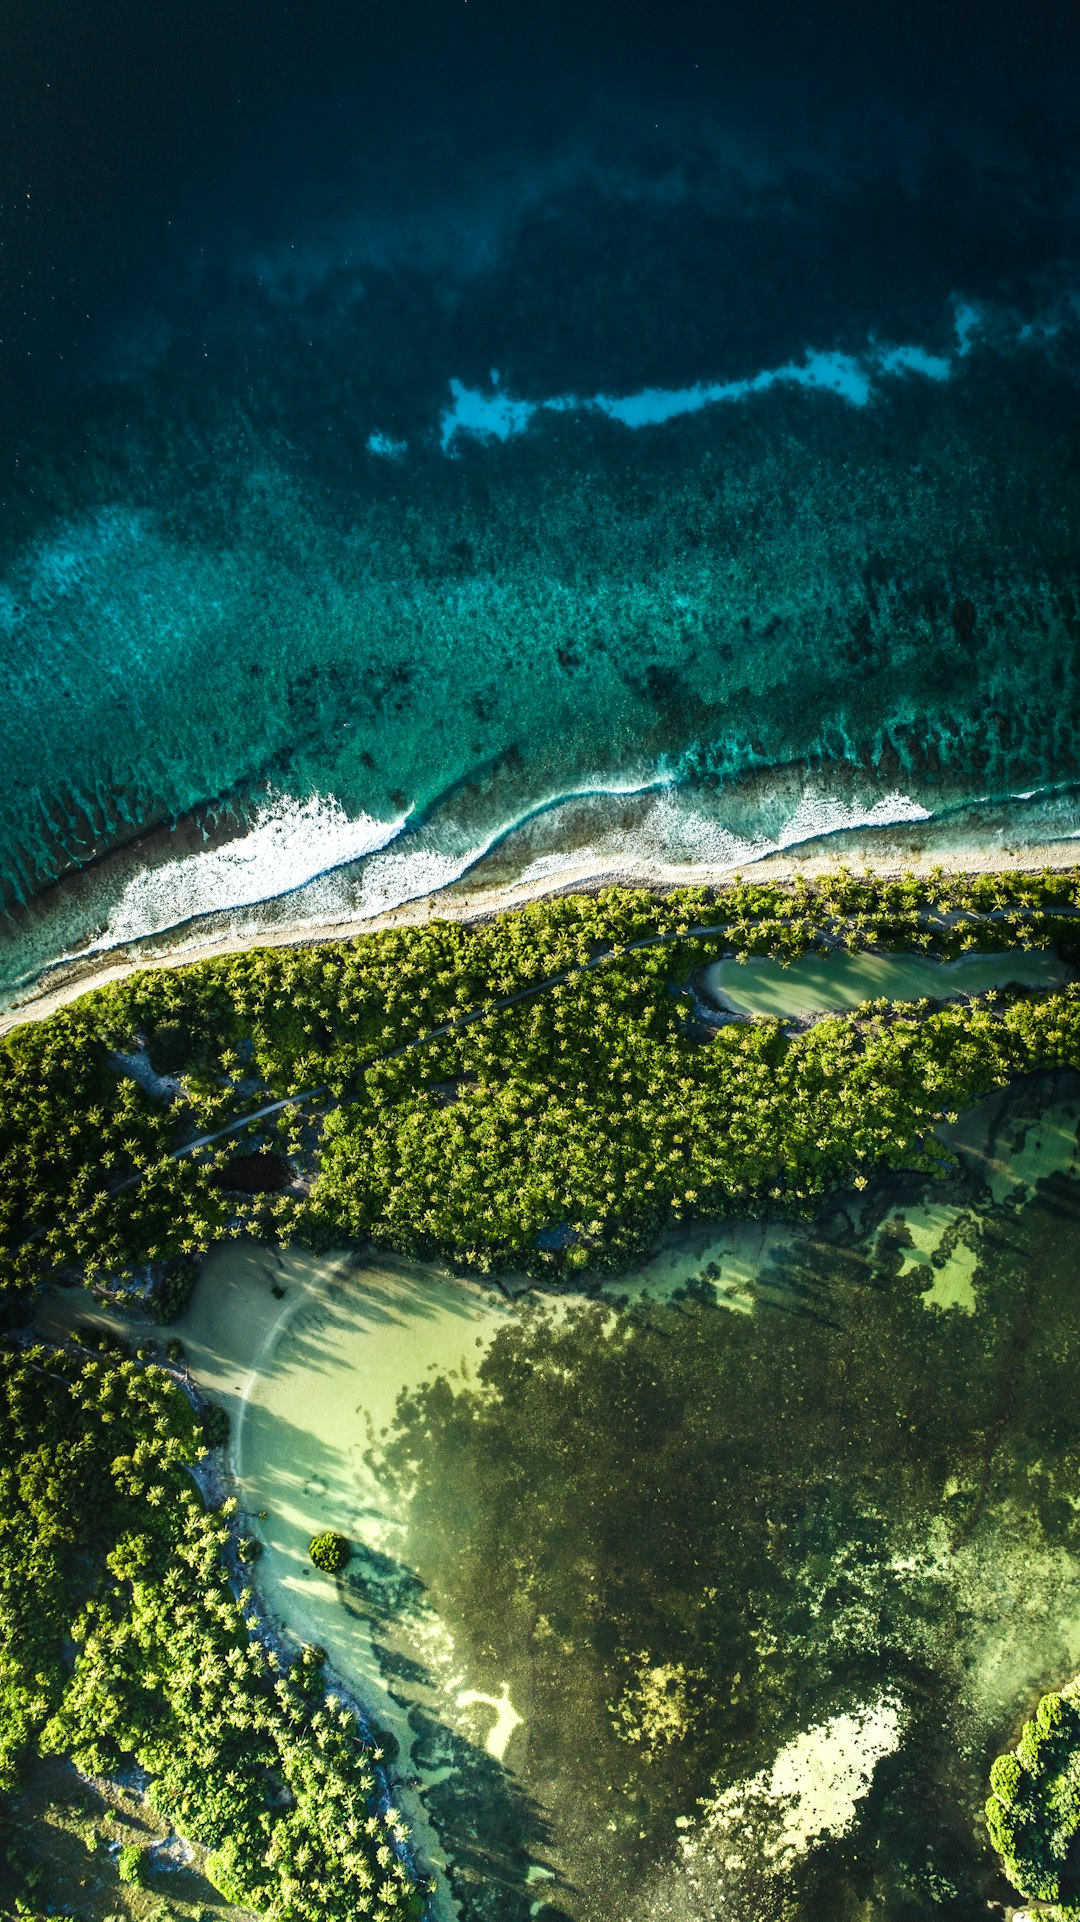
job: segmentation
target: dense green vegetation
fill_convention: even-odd
[[[119,1852],[117,1865],[119,1880],[140,1886],[146,1879],[148,1866],[146,1851],[137,1844],[129,1843],[122,1846]]]
[[[1080,1713],[1074,1689],[1043,1696],[1035,1717],[1024,1725],[1016,1751],[997,1757],[990,1772],[991,1794],[986,1807],[987,1829],[1011,1882],[1024,1896],[1050,1905],[1050,1917],[1080,1917]]]
[[[179,1831],[209,1848],[208,1875],[229,1901],[301,1922],[368,1914],[381,1921],[420,1914],[421,1899],[399,1849],[404,1832],[392,1811],[384,1813],[374,1755],[351,1712],[323,1695],[318,1661],[302,1658],[290,1667],[266,1646],[231,1583],[223,1555],[228,1515],[205,1510],[186,1467],[204,1452],[199,1422],[182,1393],[159,1368],[29,1346],[0,1354],[0,1788],[11,1790],[34,1754],[69,1753],[85,1771],[113,1776],[135,1761],[150,1772],[152,1807]],[[123,1873],[135,1874],[139,1850],[130,1843]]]
[[[338,1574],[345,1568],[350,1558],[351,1551],[349,1541],[340,1534],[329,1531],[313,1537],[310,1546],[310,1558],[315,1567],[326,1573]]]
[[[816,942],[958,950],[1054,939],[1070,952],[1077,939],[1075,876],[860,882],[841,875],[815,885],[731,887],[720,895],[618,891],[536,905],[474,930],[442,922],[304,950],[255,950],[182,969],[142,972],[11,1034],[0,1049],[0,1260],[10,1281],[26,1285],[60,1267],[102,1279],[149,1264],[165,1312],[181,1301],[192,1258],[218,1237],[248,1231],[327,1243],[369,1237],[408,1254],[442,1255],[486,1269],[515,1266],[534,1273],[620,1265],[669,1219],[752,1209],[772,1200],[801,1210],[836,1183],[887,1166],[933,1167],[941,1149],[926,1138],[937,1117],[1021,1073],[1076,1060],[1080,1008],[1073,991],[994,1006],[871,1010],[789,1035],[774,1021],[728,1026],[702,1046],[678,992],[698,964],[728,950],[794,956]],[[228,1164],[239,1148],[275,1147],[305,1179],[279,1195],[230,1192]],[[241,1135],[171,1160],[173,1150],[265,1104],[318,1087],[329,1093],[256,1123]],[[139,1085],[109,1055],[145,1037],[153,1066],[179,1077],[177,1099]],[[561,971],[589,969],[506,1008],[494,1004]],[[679,933],[687,937],[630,952],[631,944]]]
[[[162,1320],[181,1307],[203,1251],[220,1236],[254,1233],[326,1244],[370,1238],[403,1252],[544,1274],[620,1267],[671,1220],[752,1212],[768,1204],[807,1213],[829,1188],[891,1166],[939,1173],[948,1162],[934,1123],[1019,1073],[1080,1063],[1080,989],[1039,996],[1007,992],[971,1005],[877,1004],[794,1031],[771,1019],[702,1029],[687,987],[697,966],[726,952],[796,956],[816,944],[959,951],[1039,941],[1077,952],[1076,876],[880,882],[839,875],[821,883],[652,894],[623,890],[541,904],[473,929],[442,922],[299,950],[257,950],[184,968],[143,971],[10,1034],[0,1045],[0,1283],[15,1321],[19,1296],[56,1273],[118,1290],[134,1282]],[[420,1913],[393,1816],[381,1813],[374,1760],[350,1712],[327,1705],[314,1660],[287,1666],[265,1644],[238,1588],[251,1537],[228,1544],[227,1517],[203,1509],[186,1466],[228,1437],[222,1410],[201,1422],[160,1369],[40,1348],[0,1350],[0,1788],[11,1789],[33,1755],[70,1753],[82,1768],[109,1776],[133,1758],[151,1774],[154,1809],[209,1850],[208,1873],[229,1901],[297,1921]],[[282,1193],[245,1191],[232,1160],[256,1150],[287,1156],[296,1179]],[[186,1148],[265,1105],[306,1097],[222,1140]],[[152,1073],[136,1077],[120,1057],[145,1048]]]

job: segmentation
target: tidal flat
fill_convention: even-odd
[[[831,1201],[813,1222],[703,1223],[664,1243],[644,1266],[593,1291],[506,1295],[415,1264],[234,1246],[211,1256],[181,1332],[197,1379],[232,1406],[240,1500],[266,1551],[256,1570],[263,1601],[293,1635],[322,1643],[336,1672],[399,1743],[395,1771],[418,1790],[425,1817],[417,1833],[463,1918],[764,1922],[980,1916],[1006,1893],[980,1821],[988,1766],[1040,1694],[1080,1668],[1080,1409],[1071,1390],[1080,1344],[1075,1258],[1080,1211],[1080,1076],[1057,1074],[1016,1084],[946,1128],[961,1164],[948,1183],[892,1177]],[[321,1576],[306,1559],[309,1536],[328,1526],[347,1534],[354,1552],[342,1577]]]

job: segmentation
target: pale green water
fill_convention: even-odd
[[[390,1261],[357,1266],[347,1254],[317,1257],[297,1248],[285,1254],[249,1244],[225,1244],[205,1264],[192,1304],[177,1329],[197,1381],[230,1413],[232,1459],[246,1521],[266,1545],[258,1570],[259,1590],[271,1613],[292,1636],[327,1647],[336,1670],[399,1745],[406,1775],[413,1737],[407,1707],[386,1688],[387,1645],[439,1668],[445,1687],[411,1691],[412,1702],[438,1695],[440,1712],[456,1714],[465,1738],[501,1737],[513,1712],[458,1673],[451,1635],[404,1585],[393,1603],[393,1617],[375,1628],[369,1615],[348,1605],[348,1587],[314,1568],[307,1552],[312,1536],[330,1527],[392,1568],[402,1551],[400,1514],[369,1463],[369,1449],[392,1423],[398,1399],[437,1375],[462,1383],[474,1378],[478,1359],[514,1311],[500,1294]],[[427,1865],[445,1871],[448,1853],[426,1821],[422,1804],[408,1794],[399,1797]],[[435,1916],[450,1915],[444,1884]]]
[[[832,1912],[903,1922],[926,1912],[965,1919],[991,1892],[978,1817],[986,1760],[1040,1691],[1080,1664],[1080,1555],[1067,1496],[1077,1417],[1061,1403],[1062,1372],[1080,1340],[1074,1266],[1079,1200],[1075,1077],[1042,1078],[995,1096],[946,1131],[964,1171],[944,1186],[883,1184],[837,1201],[813,1223],[702,1224],[679,1234],[599,1296],[503,1295],[414,1264],[233,1244],[210,1257],[180,1332],[196,1377],[233,1415],[232,1449],[246,1525],[266,1543],[255,1577],[266,1606],[290,1636],[326,1646],[336,1672],[399,1743],[400,1796],[425,1862],[444,1868],[439,1915],[457,1898],[464,1921],[813,1922]],[[325,1527],[346,1533],[355,1553],[336,1582],[311,1568],[307,1543]]]
[[[1014,983],[1034,987],[1055,987],[1070,977],[1070,971],[1051,950],[1012,951],[1005,953],[970,954],[947,964],[924,956],[837,952],[824,956],[809,954],[785,966],[774,958],[724,959],[705,969],[703,980],[706,997],[735,1013],[797,1018],[824,1012],[849,1010],[870,999],[909,1000],[979,994]]]
[[[886,1239],[903,1225],[911,1242],[905,1249],[900,1276],[916,1273],[922,1284],[924,1304],[929,1308],[954,1309],[973,1315],[977,1305],[973,1279],[978,1269],[977,1223],[970,1210],[934,1201],[891,1211],[878,1233]],[[976,1245],[964,1237],[969,1230]]]
[[[336,1670],[399,1745],[403,1774],[414,1770],[426,1791],[460,1770],[460,1756],[415,1753],[416,1710],[465,1745],[513,1769],[522,1759],[526,1722],[505,1677],[476,1670],[458,1650],[450,1628],[407,1572],[408,1534],[398,1488],[379,1472],[379,1443],[393,1428],[397,1406],[438,1379],[462,1388],[477,1384],[479,1364],[499,1329],[519,1323],[523,1312],[561,1324],[580,1298],[532,1295],[512,1305],[501,1293],[390,1259],[358,1263],[346,1253],[318,1256],[245,1244],[223,1244],[206,1261],[189,1311],[177,1326],[194,1378],[230,1414],[230,1450],[245,1522],[265,1543],[257,1584],[271,1615],[290,1636],[327,1647]],[[689,1283],[712,1283],[717,1302],[750,1313],[752,1280],[786,1233],[749,1222],[687,1230],[610,1290],[622,1298],[662,1302]],[[344,1533],[361,1551],[340,1583],[316,1570],[307,1555],[311,1537],[328,1527]],[[402,1801],[427,1863],[445,1871],[454,1849],[429,1825],[422,1800],[405,1794]],[[97,1319],[81,1291],[58,1304],[63,1321]],[[406,1698],[392,1682],[396,1666],[409,1670]],[[372,1584],[380,1586],[383,1600],[371,1610]],[[58,1311],[51,1298],[46,1310],[51,1331]],[[437,1914],[450,1914],[444,1885]]]

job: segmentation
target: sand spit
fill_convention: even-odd
[[[193,932],[182,927],[53,968],[44,982],[16,1004],[0,1013],[0,1036],[27,1022],[40,1020],[92,990],[123,979],[140,969],[185,966],[210,958],[262,947],[303,947],[350,939],[385,928],[422,926],[433,919],[475,924],[536,901],[616,886],[646,888],[662,893],[683,886],[710,887],[721,893],[741,876],[704,866],[660,867],[645,863],[603,872],[588,864],[571,864],[533,879],[490,888],[472,887],[464,880],[369,918],[307,920],[238,931],[222,926],[220,933]],[[1066,871],[1077,867],[1077,848],[1070,842],[1053,842],[1012,854],[1000,848],[975,860],[967,849],[951,857],[937,849],[928,854],[905,848],[901,859],[892,848],[867,849],[866,855],[825,853],[794,859],[778,853],[748,864],[741,875],[765,882],[789,882],[801,876],[809,880],[841,870],[890,878],[906,873],[926,876],[939,871],[951,876],[1004,872],[1017,875],[1047,870]]]

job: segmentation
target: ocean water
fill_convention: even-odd
[[[1080,611],[1078,408],[1080,301],[1076,24],[1063,6],[992,10],[688,7],[669,20],[593,6],[529,17],[474,0],[395,10],[390,21],[324,4],[146,10],[115,0],[73,21],[56,5],[19,0],[0,77],[0,900],[0,991],[11,1000],[62,958],[159,935],[364,916],[456,884],[671,866],[721,874],[779,848],[1039,851],[1077,836]]]

